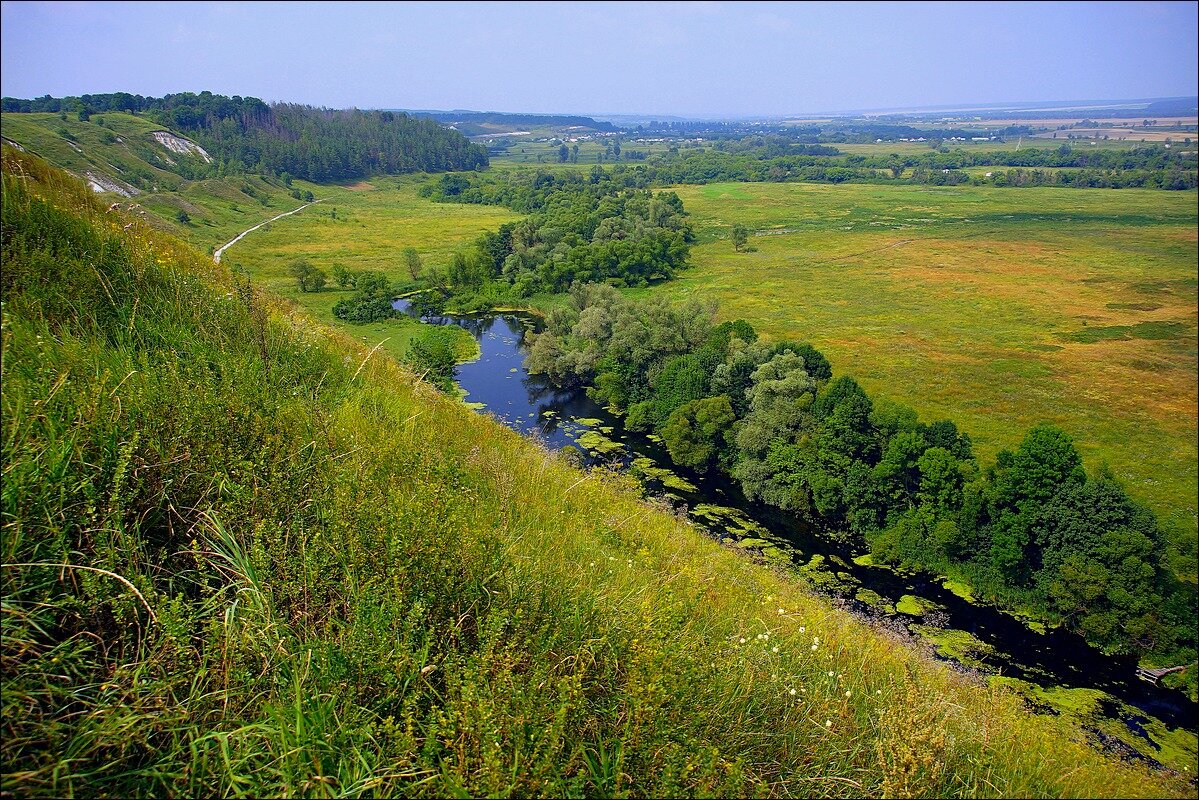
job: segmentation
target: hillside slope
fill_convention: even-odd
[[[259,98],[221,95],[204,91],[145,97],[122,92],[59,98],[47,96],[35,99],[1,98],[0,107],[7,113],[45,113],[76,116],[82,123],[101,112],[140,113],[198,140],[217,159],[234,171],[281,175],[286,173],[316,181],[353,181],[373,175],[425,171],[466,170],[487,167],[486,150],[435,121],[394,112],[320,108],[292,103],[266,103]],[[170,147],[175,152],[184,153],[185,147]]]
[[[580,472],[525,439],[429,390],[396,365],[261,295],[183,244],[104,212],[84,185],[6,147],[3,180],[3,593],[3,791],[21,795],[387,795],[1162,796],[1194,792],[1183,778],[1119,763],[1089,748],[1062,722],[1027,715],[1013,696],[951,672],[812,596],[796,580],[749,563],[644,502],[619,476]]]
[[[303,204],[306,193],[329,191],[298,179],[288,182],[275,178],[232,172],[196,151],[181,153],[175,151],[198,144],[142,116],[110,112],[81,121],[77,114],[11,113],[0,114],[0,132],[8,142],[88,181],[94,191],[104,191],[110,203],[115,201],[157,228],[180,236],[202,247],[217,247],[251,226]]]

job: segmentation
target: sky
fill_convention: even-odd
[[[0,95],[24,98],[124,91],[150,96],[200,90],[333,107],[488,110],[551,113],[653,114],[716,118],[1010,102],[1195,96],[1198,79],[1196,2],[941,3],[607,3],[131,3],[9,2],[0,3]]]

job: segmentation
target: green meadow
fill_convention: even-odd
[[[339,288],[333,278],[334,267],[339,265],[351,271],[374,270],[385,272],[394,284],[410,280],[401,255],[406,247],[416,248],[425,268],[447,265],[453,253],[481,234],[519,217],[504,207],[434,203],[416,194],[426,179],[423,175],[398,178],[381,178],[348,186],[321,186],[314,192],[321,202],[253,232],[226,251],[221,258],[236,272],[248,274],[255,284],[296,303],[318,321],[340,327],[373,346],[382,343],[382,349],[403,357],[411,338],[420,332],[419,324],[402,319],[368,324],[348,324],[334,318],[331,307],[339,300],[352,294],[352,290]],[[287,267],[300,258],[329,275],[329,286],[322,292],[302,293]],[[475,352],[474,343],[465,332],[461,338],[464,358]],[[276,213],[262,213],[262,219],[268,219]]]
[[[1052,421],[1073,435],[1089,467],[1106,461],[1134,495],[1151,504],[1169,531],[1193,540],[1196,528],[1196,206],[1194,193],[1136,190],[733,183],[677,187],[700,238],[692,253],[693,268],[650,292],[717,301],[723,318],[745,318],[767,336],[808,340],[826,353],[838,371],[856,377],[868,391],[912,405],[924,419],[952,418],[971,434],[982,459],[1016,443],[1037,421]],[[728,236],[734,222],[750,227],[752,252],[735,252]],[[1176,567],[1195,580],[1194,544]]]

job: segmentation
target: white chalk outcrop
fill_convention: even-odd
[[[90,188],[97,193],[110,192],[126,197],[131,197],[140,193],[138,189],[118,182],[103,173],[88,171],[83,175]]]
[[[177,136],[166,131],[155,131],[150,134],[158,143],[171,152],[185,155],[192,154],[197,154],[206,162],[211,163],[213,158],[199,145],[185,138]]]

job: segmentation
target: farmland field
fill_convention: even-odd
[[[1134,496],[1146,501],[1172,533],[1193,538],[1196,526],[1196,209],[1194,193],[1130,190],[730,183],[677,188],[700,237],[692,252],[693,268],[653,292],[718,300],[722,318],[746,318],[767,336],[809,340],[828,355],[838,372],[856,377],[870,392],[912,405],[925,420],[950,417],[971,434],[981,458],[990,459],[999,448],[1015,446],[1028,428],[1040,421],[1055,422],[1074,436],[1089,468],[1106,461]],[[753,252],[736,253],[727,236],[734,222],[751,228]],[[1179,569],[1194,578],[1194,561]]]

